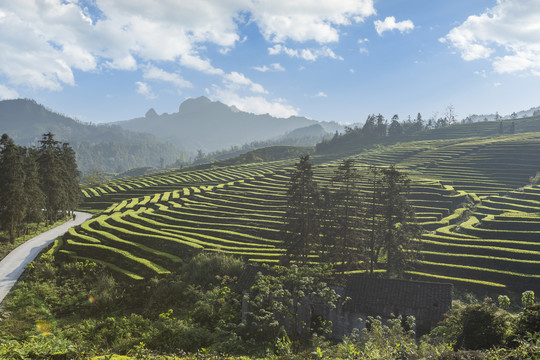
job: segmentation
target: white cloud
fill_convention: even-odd
[[[0,100],[4,100],[11,99],[19,98],[19,94],[15,90],[11,89],[4,85],[0,84]]]
[[[188,81],[182,78],[179,74],[175,73],[170,73],[163,70],[152,65],[148,65],[144,70],[143,78],[150,80],[156,80],[170,83],[179,88],[187,88],[192,87],[192,84]]]
[[[378,20],[374,21],[375,28],[378,34],[381,35],[386,31],[390,31],[397,30],[401,32],[401,33],[408,32],[414,29],[414,23],[408,19],[400,22],[396,22],[395,16],[389,16],[391,17],[386,17],[384,21]]]
[[[251,2],[251,10],[252,16],[266,40],[271,42],[280,43],[290,40],[301,42],[313,40],[321,44],[324,43],[335,42],[339,40],[339,32],[338,27],[360,22],[369,16],[376,14],[372,0],[313,1],[303,0],[299,1],[281,0],[258,0]]]
[[[502,85],[500,82],[497,82],[493,83],[494,88],[495,87],[498,87]]]
[[[320,91],[314,96],[317,97],[321,97],[325,98],[328,97],[327,94],[321,91]]]
[[[243,96],[228,88],[224,88],[214,85],[211,89],[207,89],[207,95],[213,100],[220,101],[230,106],[234,105],[240,110],[256,114],[269,114],[276,117],[282,117],[286,118],[292,116],[298,115],[297,109],[287,104],[285,100],[279,99],[268,100],[261,96]]]
[[[152,92],[151,88],[147,84],[143,82],[138,81],[135,83],[137,86],[137,93],[141,94],[141,95],[145,96],[146,99],[152,99],[156,98],[156,95]]]
[[[273,63],[269,65],[271,66],[266,66],[266,65],[254,67],[252,68],[260,72],[270,72],[268,71],[274,72],[285,71],[285,67],[284,69],[279,63]]]
[[[198,55],[186,54],[181,56],[180,60],[180,64],[187,67],[207,74],[216,75],[223,75],[224,71],[211,65],[210,60],[206,59],[201,59]]]
[[[464,22],[450,31],[441,41],[447,42],[461,52],[461,57],[467,61],[479,59],[487,59],[492,62],[493,68],[497,73],[529,73],[535,75],[540,69],[540,6],[538,0],[498,0],[497,5],[483,13],[479,15],[472,15]]]
[[[280,0],[207,0],[189,1],[117,0],[113,1],[99,0],[92,1],[91,11],[85,7],[86,2],[77,0],[0,0],[0,74],[5,76],[8,82],[16,86],[23,85],[38,89],[60,90],[66,85],[75,85],[74,70],[98,72],[104,68],[133,71],[140,67],[139,63],[152,64],[163,61],[172,62],[206,74],[224,76],[224,71],[212,65],[211,60],[204,57],[205,44],[216,44],[224,55],[247,38],[240,33],[239,24],[254,23],[266,40],[275,43],[290,41],[301,42],[312,41],[322,44],[338,41],[342,27],[362,21],[375,13],[372,0],[342,0],[338,2],[304,0],[300,1]],[[320,57],[341,58],[326,46],[319,49],[294,50],[283,48],[289,55],[313,61]],[[270,67],[274,71],[282,71],[282,68]],[[255,85],[255,90],[262,90]]]
[[[310,61],[314,61],[322,57],[327,57],[338,60],[344,60],[341,56],[336,55],[331,49],[325,46],[321,48],[315,49],[293,49],[280,44],[277,44],[272,47],[268,48],[268,53],[271,55],[277,55],[283,53],[291,57],[301,58]]]
[[[268,93],[260,84],[255,83],[251,80],[246,77],[242,74],[237,72],[232,72],[223,76],[226,83],[228,83],[229,87],[237,87],[237,86],[249,88],[250,91],[257,93]]]
[[[486,71],[484,70],[480,70],[482,71],[476,71],[473,73],[482,77],[482,78],[486,78],[487,76]]]

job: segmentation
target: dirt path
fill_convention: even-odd
[[[40,252],[44,248],[52,242],[58,237],[62,235],[72,227],[79,225],[92,217],[91,213],[75,212],[76,217],[75,220],[72,219],[29,240],[19,246],[8,254],[5,258],[0,261],[0,304],[17,281],[27,264],[31,262]]]

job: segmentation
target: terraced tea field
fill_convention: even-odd
[[[409,274],[413,278],[454,283],[457,287],[496,292],[540,290],[540,187],[530,186],[519,190],[540,168],[540,132],[519,135],[451,140],[426,140],[394,145],[367,151],[355,155],[359,166],[395,164],[411,176],[413,183],[408,199],[415,208],[418,220],[425,230],[423,237],[423,258]],[[290,171],[297,159],[283,161],[214,168],[204,170],[175,170],[147,176],[112,181],[101,187],[84,189],[85,202],[81,208],[98,212],[97,216],[80,227],[72,230],[51,250],[68,257],[95,260],[132,279],[139,279],[166,275],[175,269],[185,256],[202,250],[236,255],[252,262],[277,262],[284,252],[279,231],[286,204],[285,197]],[[314,175],[321,186],[327,186],[340,159],[337,155],[332,161],[315,159]],[[357,185],[364,191],[370,191],[367,180]],[[317,261],[317,254],[312,253],[313,261]]]

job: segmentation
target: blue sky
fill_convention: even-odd
[[[337,1],[291,0],[115,0],[0,0],[0,99],[32,98],[52,109],[87,122],[100,123],[142,116],[151,107],[159,113],[175,112],[184,99],[203,95],[253,113],[270,113],[277,116],[300,115],[319,120],[332,120],[345,123],[363,122],[369,113],[381,113],[387,117],[398,114],[401,119],[421,113],[424,118],[441,115],[452,104],[459,119],[471,114],[495,113],[506,114],[540,105],[540,0],[343,0]]]

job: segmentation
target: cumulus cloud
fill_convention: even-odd
[[[264,94],[268,92],[259,84],[255,83],[249,79],[243,74],[236,72],[232,72],[223,76],[225,82],[229,84],[229,89],[237,86],[246,87],[251,91],[257,93],[262,93]]]
[[[4,85],[0,84],[0,100],[4,100],[11,99],[19,98],[19,94],[14,90],[9,88]]]
[[[319,91],[315,96],[315,97],[324,98],[328,97],[327,94],[322,91]]]
[[[260,72],[270,72],[268,71],[274,72],[285,71],[285,67],[284,69],[279,63],[273,63],[269,65],[271,66],[265,66],[267,65],[253,67],[253,69],[254,69]]]
[[[163,70],[152,65],[148,65],[144,70],[143,76],[145,79],[161,81],[170,83],[179,88],[187,88],[192,87],[192,83],[182,78],[179,74],[175,73],[170,73]]]
[[[15,1],[2,1],[0,12],[0,71],[10,83],[60,91],[64,85],[75,85],[73,70],[90,71],[100,71],[102,67],[132,71],[139,68],[138,62],[169,61],[209,74],[223,75],[223,71],[215,68],[198,53],[207,42],[217,45],[221,53],[226,53],[242,40],[238,24],[251,22],[255,24],[266,40],[277,44],[290,40],[298,42],[314,41],[323,44],[338,41],[341,27],[362,21],[367,17],[374,14],[373,0],[344,0],[337,2],[317,1],[263,0],[210,0],[188,1],[118,0],[114,1],[96,0],[90,3],[72,0],[19,0]],[[307,49],[299,51],[298,57],[313,59],[323,56],[336,57],[326,47],[318,51]]]
[[[483,13],[479,15],[472,15],[464,22],[450,31],[441,41],[449,43],[453,47],[460,51],[462,58],[467,61],[479,59],[487,59],[492,62],[494,71],[498,73],[526,73],[537,75],[540,70],[540,24],[538,20],[540,16],[540,7],[537,0],[498,0],[497,5]]]
[[[297,109],[287,104],[284,99],[275,99],[269,100],[262,96],[244,96],[235,91],[225,87],[225,88],[214,85],[211,89],[207,89],[207,94],[212,100],[221,102],[230,106],[234,105],[240,110],[256,114],[269,114],[276,117],[282,117],[286,118],[292,116],[298,115]]]
[[[152,91],[150,87],[147,83],[138,81],[135,83],[137,86],[137,93],[138,93],[144,96],[146,99],[150,100],[156,98],[156,96]]]
[[[301,42],[312,40],[322,44],[339,41],[338,27],[360,22],[369,16],[375,14],[373,0],[356,0],[324,1],[301,1],[279,0],[259,0],[251,2],[251,10],[252,16],[266,40],[271,42],[280,43],[290,40]]]
[[[321,48],[313,49],[293,49],[286,46],[279,44],[277,44],[272,47],[268,48],[268,54],[273,55],[285,54],[291,57],[301,58],[310,61],[314,61],[322,57],[326,57],[338,60],[343,60],[343,57],[337,55],[329,48],[325,46]]]
[[[378,34],[381,35],[386,31],[390,31],[397,30],[403,33],[408,32],[414,29],[414,23],[408,19],[400,22],[396,22],[395,16],[389,16],[391,17],[386,17],[384,21],[378,20],[374,21],[375,28]]]

